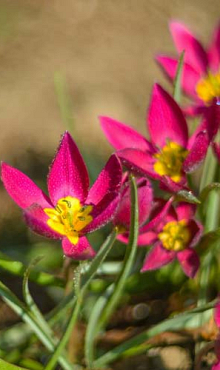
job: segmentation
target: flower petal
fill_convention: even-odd
[[[197,100],[197,95],[195,89],[196,86],[201,77],[201,75],[188,64],[186,63],[183,64],[182,79],[181,81],[182,87],[185,93],[195,99],[196,98]],[[176,73],[177,72],[178,60],[168,57],[160,55],[156,57],[156,59],[159,64],[168,76],[172,81],[175,79]]]
[[[138,237],[137,244],[139,247],[148,246],[154,243],[157,239],[157,235],[155,232],[151,231],[150,231],[143,234],[140,233]],[[123,243],[127,244],[129,241],[129,233],[127,232],[128,233],[120,234],[117,237],[117,239]]]
[[[209,63],[211,67],[211,70],[215,72],[219,72],[218,71],[220,63],[220,23],[214,31],[214,33],[211,44],[208,50],[208,55]]]
[[[88,174],[85,164],[81,155],[76,145],[68,132],[65,132],[62,139],[56,155],[51,167],[48,178],[48,190],[51,198],[55,206],[59,199],[69,196],[75,197],[79,199],[82,204],[87,196],[88,192],[89,181]]]
[[[93,186],[91,188],[88,195],[86,202],[88,204],[92,203],[90,204],[96,205],[101,202],[104,197],[108,194],[112,192],[119,192],[121,186],[122,178],[122,169],[121,164],[117,156],[116,155],[112,155],[99,175]]]
[[[55,239],[62,239],[63,236],[51,229],[47,224],[48,217],[40,206],[36,204],[35,204],[30,207],[24,211],[24,217],[25,221],[32,231],[36,232],[36,233],[48,238]]]
[[[156,173],[153,168],[153,165],[156,160],[152,155],[151,153],[142,151],[137,149],[133,149],[127,148],[129,149],[123,149],[117,152],[118,157],[121,159],[122,164],[128,168],[131,171],[138,174],[138,175],[142,175],[149,176],[155,179],[159,179],[162,177]]]
[[[214,313],[214,317],[216,325],[217,325],[219,329],[220,327],[220,302],[218,302],[215,307]]]
[[[18,205],[20,207],[24,209],[30,206],[34,203],[38,203],[40,205],[44,208],[51,206],[50,200],[38,186],[30,179],[24,174],[20,171],[13,167],[12,167],[5,163],[2,163],[1,170],[1,177],[5,187],[8,193],[11,197]]]
[[[76,245],[74,245],[70,242],[68,238],[64,238],[62,241],[62,246],[64,254],[68,257],[75,260],[85,260],[93,258],[95,256],[95,252],[92,248],[89,242],[86,237],[81,237],[80,236],[79,241]]]
[[[186,220],[193,218],[194,215],[196,210],[196,206],[195,204],[191,204],[186,202],[180,202],[175,209],[178,219],[178,221],[185,219]]]
[[[172,251],[169,251],[162,247],[161,243],[157,243],[150,251],[147,255],[144,262],[141,272],[145,272],[144,271],[157,269],[169,263],[175,259],[176,253]]]
[[[197,254],[193,249],[189,248],[188,248],[183,251],[177,253],[177,257],[185,274],[189,277],[192,278],[194,277],[199,268],[200,264],[199,258]]]
[[[113,147],[117,150],[128,148],[137,148],[144,151],[147,150],[151,150],[152,146],[143,136],[131,127],[125,124],[111,118],[110,117],[100,116],[99,118],[103,130],[108,140]]]
[[[87,226],[82,230],[84,234],[91,232],[103,226],[109,222],[113,219],[118,207],[120,199],[120,195],[116,192],[114,193],[110,193],[105,195],[105,196],[97,206],[94,206],[94,208],[91,214],[93,218],[93,221]]]
[[[152,230],[156,228],[165,218],[165,221],[171,206],[174,198],[172,196],[166,203],[163,199],[156,208],[154,213],[156,213],[151,220],[151,221],[146,224],[147,225],[142,226],[141,231],[142,234]]]
[[[174,21],[170,23],[170,31],[172,35],[174,42],[178,52],[181,53],[185,49],[185,62],[192,66],[196,70],[200,73],[205,73],[207,69],[208,64],[208,60],[207,55],[204,49],[201,44],[186,27],[182,24]]]
[[[155,84],[153,89],[151,101],[148,114],[148,125],[149,133],[154,144],[162,148],[167,144],[167,139],[178,144],[185,148],[187,147],[188,137],[188,133],[187,124],[182,112],[180,108],[174,100],[162,87],[157,84]]]
[[[190,231],[191,237],[189,241],[189,247],[194,247],[199,241],[202,235],[203,231],[203,225],[199,222],[193,219],[190,219],[188,222],[188,227]]]
[[[205,130],[201,132],[196,136],[196,137],[193,145],[190,151],[183,164],[183,168],[184,172],[189,173],[190,173],[196,170],[200,164],[201,164],[205,157],[210,143],[208,138],[207,131]]]
[[[147,219],[150,213],[152,205],[153,197],[153,190],[150,182],[145,179],[139,180],[138,193],[139,215],[139,225],[142,225]],[[125,189],[122,193],[121,199],[116,215],[114,219],[114,225],[122,225],[129,229],[130,225],[131,203],[130,188],[128,184]]]

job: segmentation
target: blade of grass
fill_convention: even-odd
[[[184,56],[184,52],[185,54],[184,50],[180,55],[180,57],[178,63],[177,70],[174,81],[174,87],[173,96],[177,103],[180,103],[181,99],[181,81],[183,68]]]
[[[0,359],[0,369],[3,370],[29,370],[26,368],[20,367],[10,364],[9,363],[4,361],[5,360]]]
[[[78,317],[85,292],[88,285],[96,273],[96,272],[99,267],[103,262],[113,245],[115,241],[117,234],[115,228],[103,244],[101,249],[99,251],[96,256],[92,261],[88,270],[85,274],[82,279],[82,284],[81,289],[79,289],[78,295],[76,300],[73,300],[74,304],[72,308],[72,313],[64,333],[51,358],[47,364],[44,370],[51,370],[55,367],[59,357],[62,351],[65,347],[73,330],[75,324]]]

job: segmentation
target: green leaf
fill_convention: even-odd
[[[196,204],[200,204],[201,203],[199,199],[191,192],[193,191],[181,190],[176,194],[175,199],[177,201],[184,201],[190,203]]]
[[[50,360],[46,365],[45,370],[51,370],[55,367],[59,357],[62,351],[66,345],[72,332],[80,311],[85,291],[93,277],[95,276],[96,272],[106,257],[113,245],[115,241],[117,234],[115,229],[114,229],[102,246],[95,257],[90,264],[88,269],[84,275],[81,280],[82,282],[81,289],[77,288],[78,292],[77,299],[74,297],[72,301],[72,313],[68,323],[65,331]]]
[[[23,368],[7,363],[9,362],[6,362],[1,359],[0,360],[0,369],[3,370],[29,370],[27,369],[26,369],[22,367]]]
[[[206,186],[202,191],[200,195],[200,197],[199,197],[201,202],[204,202],[208,195],[212,190],[220,190],[220,183],[216,182],[212,183]]]
[[[21,262],[12,260],[11,258],[0,252],[0,269],[2,269],[9,273],[10,273],[14,275],[23,277],[24,273],[25,273],[26,269],[25,265]],[[32,281],[39,285],[48,286],[58,286],[63,287],[64,283],[63,279],[55,277],[54,276],[44,272],[36,271],[31,271],[29,278]]]
[[[128,277],[130,273],[135,260],[136,253],[137,247],[137,241],[139,229],[138,220],[138,203],[137,186],[134,178],[131,174],[130,178],[131,196],[131,218],[129,238],[129,242],[127,246],[124,260],[121,272],[117,279],[113,293],[106,305],[100,318],[99,327],[103,328],[108,321],[108,320],[113,313],[119,302]]]
[[[183,67],[184,57],[184,52],[185,54],[184,50],[180,55],[180,57],[178,63],[177,70],[174,81],[174,87],[173,96],[177,103],[180,103],[181,97],[181,80]]]

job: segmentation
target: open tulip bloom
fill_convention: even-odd
[[[179,203],[175,208],[171,205],[171,200],[164,204],[163,200],[158,200],[158,205],[154,210],[153,218],[149,224],[142,228],[143,238],[145,234],[145,238],[146,244],[154,245],[147,255],[143,265],[142,272],[144,271],[157,269],[171,262],[177,258],[185,274],[190,277],[194,277],[199,267],[199,258],[193,247],[197,244],[201,236],[203,228],[201,224],[194,219],[195,206],[191,204],[183,202]]]
[[[184,58],[182,82],[182,88],[186,95],[193,99],[193,105],[186,109],[186,113],[194,115],[200,114],[202,113],[207,115],[208,126],[207,127],[210,138],[212,139],[215,135],[219,127],[220,111],[219,105],[220,103],[220,25],[214,30],[214,34],[210,44],[206,51],[200,42],[190,31],[186,26],[181,23],[174,21],[170,23],[170,31],[178,53],[185,51]],[[163,55],[159,55],[155,58],[168,77],[173,81],[176,75],[178,62],[178,58],[174,58]]]
[[[122,174],[120,162],[116,155],[112,155],[90,190],[88,172],[82,157],[76,145],[68,132],[66,132],[63,137],[49,172],[48,179],[48,189],[49,197],[30,179],[23,173],[5,163],[2,163],[1,175],[5,188],[13,200],[23,209],[25,221],[32,230],[37,233],[46,237],[54,239],[62,239],[62,247],[65,255],[71,258],[80,260],[92,258],[95,253],[85,235],[99,228],[112,220],[116,211],[120,197],[119,193],[121,185]]]
[[[111,145],[117,150],[117,154],[122,161],[130,170],[149,177],[160,180],[172,191],[177,191],[186,185],[186,174],[195,170],[205,157],[209,143],[206,130],[198,131],[189,139],[187,124],[181,109],[171,96],[159,85],[155,84],[153,90],[151,101],[148,114],[147,124],[150,138],[150,142],[135,130],[127,125],[108,117],[100,117],[101,125],[106,136]]]

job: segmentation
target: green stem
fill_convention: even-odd
[[[139,226],[138,228],[138,202],[137,187],[134,176],[130,176],[131,200],[131,222],[129,238],[129,242],[127,247],[124,261],[121,273],[118,278],[112,295],[108,301],[106,306],[100,319],[99,325],[99,329],[104,327],[108,321],[119,302],[122,295],[123,289],[135,260],[136,251]]]
[[[55,366],[61,353],[65,347],[73,330],[75,324],[79,314],[84,295],[88,286],[88,285],[94,276],[98,268],[105,258],[113,245],[117,235],[116,230],[113,230],[94,259],[92,261],[89,269],[86,273],[83,278],[82,286],[77,297],[77,300],[73,299],[73,305],[72,314],[68,323],[65,331],[59,343],[54,352],[45,369],[46,370],[52,370]],[[76,301],[76,306],[75,304]]]

